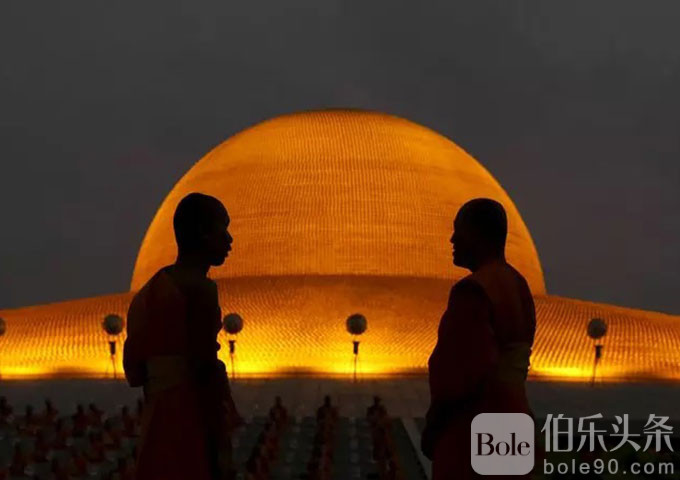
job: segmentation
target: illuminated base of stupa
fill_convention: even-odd
[[[345,330],[345,318],[359,311],[368,319],[368,330],[357,339],[361,341],[356,372],[362,378],[417,375],[426,375],[428,357],[436,341],[438,323],[446,303],[451,282],[433,279],[360,276],[259,276],[218,280],[223,313],[237,312],[244,318],[244,329],[237,335],[234,367],[237,377],[282,377],[296,375],[351,378],[354,372],[353,337]],[[546,295],[535,296],[537,315],[537,332],[531,362],[530,378],[538,380],[589,381],[593,373],[594,343],[586,335],[586,325],[591,318],[598,317],[606,320],[609,330],[602,342],[604,349],[596,374],[599,382],[642,381],[680,381],[680,317]],[[109,377],[122,372],[121,355],[117,355],[113,363],[109,355],[108,337],[101,328],[102,317],[113,312],[124,317],[133,293],[121,294],[1,311],[7,323],[7,333],[1,338],[0,373],[4,379],[39,379],[61,377]],[[222,348],[220,356],[233,376],[227,334],[222,332],[219,337]],[[117,338],[118,352],[122,351],[124,333]]]

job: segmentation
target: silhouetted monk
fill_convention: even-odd
[[[455,284],[450,292],[448,306],[441,319],[438,332],[438,340],[429,360],[429,379],[431,398],[421,445],[424,454],[433,461],[433,480],[455,480],[477,477],[471,466],[470,426],[474,416],[483,412],[519,412],[533,415],[526,397],[525,382],[535,330],[535,310],[532,296],[526,281],[519,272],[506,262],[504,252],[507,233],[507,219],[502,205],[490,199],[475,199],[465,204],[457,214],[451,239],[454,264],[469,269],[472,273]]]
[[[328,395],[324,395],[324,402],[317,410],[317,422],[328,421],[335,421],[338,416],[338,412],[336,407],[331,405],[331,397]]]
[[[142,413],[141,435],[135,478],[146,480],[208,480],[233,478],[229,431],[241,423],[232,400],[225,365],[216,357],[220,346],[216,339],[222,324],[216,284],[206,277],[209,268],[223,263],[231,248],[232,238],[227,230],[229,219],[226,209],[216,198],[193,192],[180,201],[174,216],[174,227],[178,248],[177,262],[159,270],[135,296],[129,308],[124,356],[125,373],[130,386],[144,386],[145,404]]]
[[[270,409],[269,414],[269,418],[273,420],[276,424],[282,424],[286,422],[288,418],[288,413],[286,409],[282,403],[282,398],[279,396],[275,396],[275,403]]]
[[[388,416],[385,407],[382,405],[380,396],[374,396],[374,403],[367,408],[366,418],[368,419],[369,423],[374,424],[379,418]]]

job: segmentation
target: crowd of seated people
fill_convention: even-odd
[[[108,416],[93,403],[86,406],[79,404],[72,415],[60,415],[50,400],[46,400],[43,409],[37,413],[32,405],[26,406],[22,415],[15,415],[13,408],[4,397],[0,397],[0,440],[10,438],[12,444],[7,465],[0,464],[0,479],[70,480],[96,477],[105,480],[132,480],[134,476],[135,443],[139,433],[143,401],[139,401],[134,412],[127,406],[122,406],[118,414]],[[284,431],[291,422],[280,396],[277,396],[245,464],[240,466],[245,480],[264,480],[269,478],[280,451]],[[339,416],[337,407],[331,403],[331,397],[326,394],[322,405],[316,410],[316,425],[305,477],[309,480],[328,480],[332,478],[333,460]],[[379,480],[401,480],[405,478],[400,466],[392,435],[391,420],[379,397],[374,397],[374,403],[367,408],[366,418],[371,436],[372,451]]]
[[[333,474],[332,470],[336,436],[336,427],[339,419],[338,408],[331,403],[331,397],[326,394],[322,405],[316,410],[316,427],[312,443],[311,453],[304,477],[308,480],[330,480]],[[374,402],[367,410],[366,417],[372,437],[373,456],[377,469],[377,479],[382,480],[405,480],[405,476],[399,465],[398,456],[392,437],[391,420],[379,397],[374,397]],[[288,415],[281,402],[281,397],[276,397],[275,404],[270,410],[265,425],[245,466],[247,480],[262,480],[267,478],[279,450],[282,431],[288,420]]]
[[[108,417],[93,402],[86,407],[80,403],[72,415],[61,416],[50,400],[45,400],[43,409],[37,413],[32,405],[27,405],[22,415],[17,415],[5,397],[0,397],[0,439],[6,447],[11,444],[8,464],[0,464],[0,479],[71,480],[81,478],[90,478],[94,475],[106,480],[132,480],[134,476],[135,443],[139,433],[139,420],[143,403],[139,400],[135,415],[130,413],[128,407],[123,407],[119,415]]]

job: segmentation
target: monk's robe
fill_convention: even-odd
[[[158,272],[135,296],[129,308],[127,320],[127,337],[124,347],[124,366],[126,377],[131,386],[143,386],[145,401],[142,417],[141,435],[138,451],[136,478],[147,480],[178,480],[182,479],[207,480],[227,478],[231,451],[228,435],[240,419],[234,407],[224,364],[217,359],[217,351],[220,347],[216,339],[221,326],[221,313],[217,297],[216,285],[211,280],[183,278],[168,266]]]
[[[535,310],[532,296],[526,281],[513,267],[501,261],[486,265],[457,283],[451,289],[447,308],[441,319],[438,331],[438,340],[429,360],[429,380],[431,403],[426,416],[426,425],[422,439],[422,450],[432,461],[433,480],[454,480],[479,477],[471,467],[471,421],[480,412],[518,412],[533,415],[526,396],[525,383],[535,331]]]

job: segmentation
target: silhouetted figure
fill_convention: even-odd
[[[27,435],[35,435],[40,427],[40,419],[35,415],[33,405],[26,405],[25,410],[24,416],[18,419],[17,427],[19,431]]]
[[[324,422],[332,422],[336,420],[338,416],[337,408],[331,405],[331,399],[329,395],[324,396],[324,403],[317,410],[317,422],[321,423]]]
[[[76,413],[72,416],[73,426],[73,437],[80,437],[84,436],[89,424],[89,418],[85,413],[84,408],[82,404],[78,404],[76,408]]]
[[[133,437],[136,432],[136,420],[129,412],[128,406],[123,406],[121,409],[121,420],[123,427],[123,434],[127,437]]]
[[[88,421],[91,426],[99,427],[101,426],[104,412],[97,407],[94,403],[89,403],[87,415],[88,417]]]
[[[117,450],[121,448],[122,440],[122,434],[120,429],[115,426],[114,422],[110,419],[104,420],[102,438],[105,448],[108,450]]]
[[[53,405],[50,399],[48,397],[45,401],[45,411],[43,415],[44,420],[46,424],[52,424],[57,417],[58,411]]]
[[[55,430],[54,439],[52,444],[55,449],[67,449],[69,439],[71,435],[71,430],[67,426],[62,418],[58,418],[55,423]]]
[[[433,480],[465,479],[475,476],[470,463],[470,424],[475,415],[482,412],[519,412],[533,415],[526,396],[525,383],[535,331],[535,312],[533,299],[527,283],[521,274],[506,262],[504,252],[507,233],[507,219],[502,205],[490,199],[476,199],[464,204],[456,216],[452,238],[454,264],[473,272],[455,284],[451,290],[447,308],[441,319],[438,332],[438,340],[429,360],[429,379],[431,402],[426,418],[421,447],[426,456],[433,460]]]
[[[367,409],[366,417],[370,424],[374,424],[381,418],[387,416],[386,408],[382,405],[380,396],[374,396],[374,403],[370,406]]]
[[[229,217],[223,205],[213,197],[193,192],[180,201],[174,216],[174,228],[179,252],[176,262],[159,270],[134,297],[128,311],[127,338],[124,347],[124,368],[130,386],[144,386],[145,403],[142,412],[141,436],[135,478],[147,480],[193,479],[197,480],[232,478],[230,431],[243,422],[233,404],[225,366],[216,356],[220,346],[216,339],[221,327],[221,315],[216,284],[207,277],[209,267],[223,264],[231,248],[232,238],[228,231]]]
[[[0,396],[0,417],[7,417],[11,415],[12,415],[13,411],[12,407],[7,400],[8,399],[4,396]]]
[[[283,406],[281,397],[276,395],[275,400],[275,404],[271,408],[269,413],[269,417],[275,422],[279,425],[284,423],[287,421],[288,415],[286,408]]]

